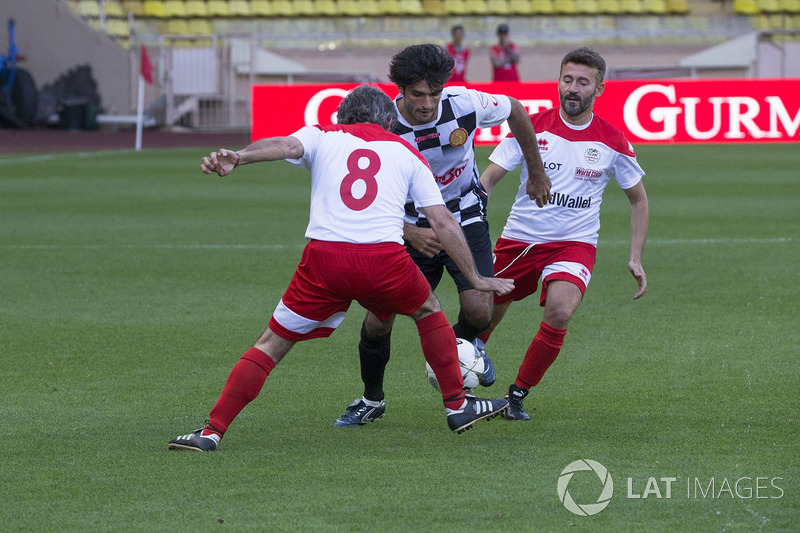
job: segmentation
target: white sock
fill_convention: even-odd
[[[368,406],[372,407],[376,407],[380,406],[381,401],[375,401],[369,400],[362,396],[362,401]]]

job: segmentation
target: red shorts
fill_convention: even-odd
[[[543,279],[543,285],[540,297],[540,305],[545,306],[547,282],[558,280],[573,282],[584,293],[591,278],[591,274],[596,258],[596,247],[590,244],[573,241],[546,243],[533,245],[500,237],[494,249],[495,258],[494,263],[495,277],[514,279],[515,289],[507,295],[501,296],[495,295],[495,304],[521,300],[537,291],[539,278]]]
[[[269,328],[284,339],[296,341],[329,336],[343,320],[351,302],[355,301],[384,321],[394,314],[411,315],[420,308],[430,295],[431,287],[402,245],[394,243],[360,244],[311,240],[305,247],[298,267],[288,287],[269,322]]]

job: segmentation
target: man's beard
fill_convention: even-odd
[[[575,96],[576,99],[568,98],[569,94],[562,94],[560,98],[562,108],[567,115],[574,117],[579,115],[590,108],[594,98],[584,99],[579,96]],[[573,102],[578,104],[577,108],[572,106],[567,106],[567,102]]]

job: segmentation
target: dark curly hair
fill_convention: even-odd
[[[455,64],[454,59],[444,47],[432,44],[411,45],[397,53],[391,60],[389,71],[389,78],[401,90],[423,81],[427,82],[432,88],[442,88],[450,77]]]

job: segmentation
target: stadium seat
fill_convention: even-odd
[[[598,0],[576,0],[575,4],[576,8],[578,14],[587,15],[594,15],[599,13],[599,9]]]
[[[108,17],[117,17],[122,18],[127,16],[121,4],[115,1],[107,0],[104,3],[106,15]]]
[[[135,16],[143,16],[144,12],[143,7],[143,2],[140,0],[123,0],[122,4],[125,10]]]
[[[621,13],[621,9],[619,0],[598,0],[598,10],[600,14],[615,15]]]
[[[667,14],[667,8],[665,0],[643,0],[643,8],[646,13],[661,15]]]
[[[639,0],[620,0],[621,13],[630,14],[640,14],[644,13],[644,8],[642,2]]]
[[[554,9],[557,14],[572,15],[578,14],[577,6],[575,0],[555,0],[553,6],[554,4]]]
[[[737,14],[744,15],[754,15],[759,13],[759,9],[757,4],[755,0],[733,0],[733,6],[734,10]]]
[[[507,0],[486,0],[485,5],[488,14],[502,16],[506,16],[510,14],[509,4]]]
[[[86,17],[90,17],[99,18],[100,15],[99,4],[96,0],[80,0],[78,3],[78,9],[81,16]]]
[[[190,33],[189,26],[187,20],[182,18],[171,18],[166,21],[165,33],[169,34],[182,35],[189,35]]]
[[[423,5],[422,0],[401,0],[397,3],[399,3],[402,14],[407,15],[421,15],[425,14]]]
[[[688,0],[666,0],[667,9],[669,13],[676,14],[688,14],[690,10]]]
[[[442,5],[444,10],[446,14],[455,15],[466,15],[466,0],[443,0]]]
[[[231,16],[247,17],[251,15],[249,3],[247,0],[229,0],[229,12]]]
[[[191,35],[211,35],[215,33],[212,24],[208,19],[202,18],[194,18],[188,20],[188,30]]]
[[[338,14],[337,4],[336,6],[335,0],[316,0],[314,3],[314,12],[313,14],[317,15],[334,16]]]
[[[261,17],[270,17],[275,14],[273,8],[271,0],[250,0],[249,10],[252,16]]]
[[[208,12],[205,0],[187,0],[184,2],[185,6],[185,12],[187,17],[203,17],[208,16]]]
[[[106,22],[106,32],[111,36],[119,40],[120,38],[124,39],[128,39],[130,35],[130,27],[127,20],[119,19],[108,19]]]
[[[302,16],[309,16],[317,14],[317,9],[315,4],[313,0],[294,0],[294,9],[296,14]]]
[[[800,14],[800,0],[782,0],[781,4],[784,11],[788,13],[796,14]]]
[[[377,0],[338,0],[338,8],[339,14],[352,17],[373,16],[377,14],[379,9],[378,7]]]
[[[275,15],[290,17],[296,15],[293,4],[292,0],[272,0],[272,10]]]
[[[444,7],[444,0],[422,0],[422,4],[425,12],[428,15],[438,16],[439,15],[446,15],[447,13]]]
[[[781,7],[778,0],[756,0],[757,5],[760,12],[765,13],[777,13],[781,11]]]
[[[553,0],[532,0],[531,2],[532,12],[535,14],[547,15],[555,13],[555,10]]]
[[[151,17],[163,18],[167,17],[165,6],[163,1],[158,0],[144,0],[144,16]]]
[[[183,0],[164,0],[164,9],[167,17],[178,17],[182,18],[187,16],[186,6]]]
[[[208,12],[209,16],[216,17],[225,17],[229,16],[228,2],[224,0],[208,0],[207,5]]]
[[[488,8],[485,0],[464,0],[465,14],[476,15],[485,15],[489,14]]]
[[[530,0],[509,0],[508,5],[509,13],[519,15],[528,15],[533,13],[533,8]]]
[[[392,16],[401,14],[400,3],[394,0],[379,0],[378,5],[379,15]]]

